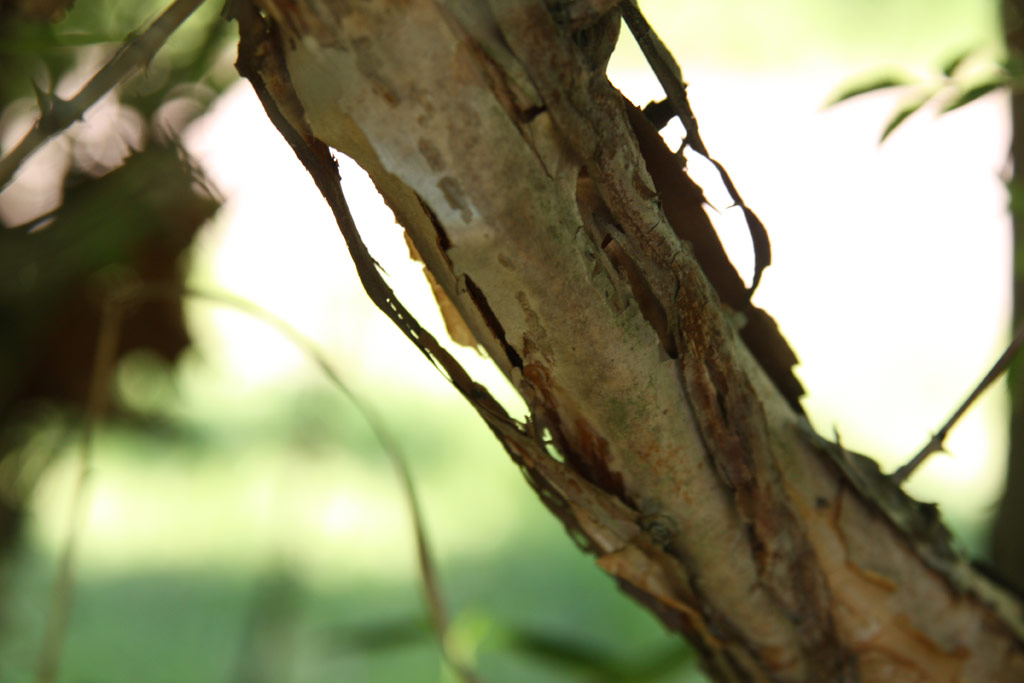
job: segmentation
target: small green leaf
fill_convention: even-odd
[[[959,67],[969,58],[978,52],[978,48],[969,48],[957,54],[942,67],[942,72],[947,78],[952,77]]]
[[[883,143],[895,129],[927,103],[935,94],[935,90],[929,90],[922,93],[910,100],[893,115],[887,123],[879,140],[879,144]]]
[[[1000,75],[991,78],[963,91],[955,98],[943,107],[942,112],[945,113],[959,108],[995,90],[1007,85],[1007,80],[1005,76]]]
[[[831,107],[839,103],[858,96],[883,89],[910,85],[914,82],[902,76],[888,76],[876,80],[847,87],[825,101],[825,108]]]
[[[996,61],[997,66],[1002,69],[1010,76],[1014,78],[1020,78],[1024,73],[1024,56],[1016,51],[1012,51],[1001,59]]]
[[[1013,179],[1005,185],[1009,195],[1009,209],[1011,214],[1016,220],[1024,225],[1024,177]],[[1024,248],[1024,242],[1015,239],[1015,244],[1019,244]],[[1024,259],[1020,259],[1020,264],[1024,269]]]

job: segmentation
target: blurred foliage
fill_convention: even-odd
[[[19,226],[2,225],[0,235],[0,355],[0,550],[17,532],[21,508],[43,468],[21,448],[37,430],[39,415],[53,415],[53,405],[71,409],[70,415],[80,413],[86,394],[103,300],[110,287],[129,282],[182,282],[187,264],[181,259],[199,228],[218,208],[219,200],[176,141],[185,124],[206,112],[215,97],[235,77],[222,57],[232,38],[232,28],[218,17],[212,3],[207,3],[141,74],[118,89],[105,107],[112,115],[99,124],[109,141],[71,131],[50,144],[62,145],[67,162],[39,181],[48,186],[59,205]],[[0,5],[0,136],[14,140],[36,88],[45,92],[76,87],[77,75],[64,84],[69,74],[87,74],[162,7],[163,2],[83,2],[65,15],[61,4],[23,1]],[[139,307],[127,322],[121,353],[143,348],[172,363],[189,343],[179,302],[153,302]],[[7,188],[0,200],[17,212],[18,188]],[[63,17],[57,24],[45,20]]]
[[[857,79],[854,83],[843,88],[826,102],[826,106],[832,106],[859,96],[879,91],[896,89],[905,91],[904,103],[893,113],[884,127],[879,141],[883,141],[908,118],[926,106],[937,106],[940,113],[946,113],[960,108],[998,89],[1007,87],[1018,89],[1024,84],[1024,60],[1013,54],[1001,59],[991,59],[986,49],[973,48],[959,53],[944,63],[931,78],[920,78],[905,74],[886,73],[871,77]]]
[[[359,414],[337,393],[309,387],[315,376],[253,390],[214,388],[224,380],[205,368],[184,368],[176,396],[163,403],[163,413],[177,428],[160,440],[123,426],[105,429],[96,450],[99,478],[89,530],[82,540],[82,574],[63,664],[70,681],[145,681],[156,671],[166,681],[448,681],[421,601],[412,541],[394,475]],[[468,653],[483,681],[700,681],[693,654],[648,614],[616,591],[614,583],[574,547],[505,460],[489,433],[464,405],[411,395],[388,398],[395,436],[416,458],[412,465],[426,513],[453,622],[449,636],[457,650]],[[28,682],[42,621],[39,605],[45,602],[53,572],[52,561],[41,548],[25,547],[6,578],[20,590],[9,593],[0,630],[0,681]],[[58,474],[68,471],[66,453],[56,463]],[[52,497],[59,487],[49,486],[41,494]]]
[[[128,282],[180,282],[185,272],[179,259],[203,223],[213,215],[219,205],[207,192],[196,189],[194,172],[183,161],[177,148],[156,144],[129,156],[122,166],[98,178],[85,177],[65,186],[64,201],[43,229],[32,232],[22,229],[0,230],[0,302],[0,424],[0,505],[13,517],[30,492],[34,478],[25,475],[18,447],[28,435],[22,425],[54,402],[79,412],[86,403],[104,297],[113,287]],[[155,301],[138,307],[127,319],[122,334],[121,354],[144,348],[172,363],[189,343],[179,302]],[[0,536],[15,532],[13,527],[0,528]]]
[[[58,24],[16,15],[17,3],[0,6],[0,88],[0,102],[5,107],[19,98],[35,98],[34,87],[51,91],[64,75],[85,63],[93,64],[95,51],[110,56],[129,35],[146,26],[168,3],[163,0],[138,0],[134,2],[119,0],[92,0],[78,3]],[[176,91],[186,85],[190,97],[196,98],[199,105],[208,104],[211,96],[221,91],[237,77],[229,60],[222,59],[236,37],[236,27],[220,19],[218,3],[207,2],[175,33],[142,75],[125,84],[118,98],[149,117]]]

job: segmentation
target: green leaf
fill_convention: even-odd
[[[947,78],[952,77],[957,70],[965,61],[978,52],[978,49],[973,47],[956,54],[953,58],[946,62],[942,68],[942,72]]]
[[[1001,74],[990,78],[965,90],[961,91],[959,95],[943,107],[942,114],[959,108],[995,90],[1007,85],[1007,78]]]
[[[1011,214],[1019,225],[1024,228],[1024,176],[1018,178],[1014,178],[1005,184],[1009,195],[1009,209]],[[1015,235],[1015,244],[1024,248],[1024,239],[1024,235]],[[1020,263],[1021,268],[1024,268],[1024,258],[1020,259],[1014,259]],[[1022,255],[1024,255],[1024,249],[1022,249]]]
[[[1005,71],[1010,77],[1019,78],[1024,75],[1024,55],[1014,49],[1001,59],[996,61],[997,66]]]
[[[879,140],[879,144],[885,141],[894,130],[904,122],[907,118],[915,113],[922,107],[935,95],[936,91],[933,89],[922,93],[908,101],[891,117],[885,127]]]
[[[842,102],[861,95],[884,89],[912,85],[913,81],[903,76],[886,76],[866,83],[864,82],[847,87],[826,100],[825,108],[831,107]]]

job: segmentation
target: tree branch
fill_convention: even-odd
[[[932,453],[943,450],[945,438],[950,430],[980,395],[997,379],[1008,369],[1018,351],[1024,343],[1024,325],[1020,325],[1017,330],[1010,344],[989,371],[971,393],[949,418],[943,426],[933,435],[931,439],[913,458],[890,475],[893,481],[898,484],[902,484]]]
[[[493,0],[487,4],[423,0],[383,1],[339,9],[313,0],[257,0],[269,21],[250,54],[264,57],[249,74],[267,110],[331,204],[370,296],[433,361],[439,358],[433,337],[420,336],[379,279],[341,202],[328,144],[364,167],[470,330],[516,387],[532,412],[528,426],[516,424],[457,366],[443,366],[569,532],[628,593],[695,644],[707,669],[722,681],[1019,680],[1024,674],[1024,633],[1019,604],[969,569],[930,510],[911,500],[871,464],[806,433],[806,422],[768,375],[754,339],[742,335],[753,323],[720,297],[686,237],[688,220],[705,221],[701,191],[663,157],[672,154],[610,83],[604,71],[621,20],[615,10],[581,23],[540,0]],[[779,334],[764,312],[763,330]]]
[[[35,87],[41,116],[19,144],[0,160],[0,191],[8,184],[22,163],[50,138],[81,118],[90,107],[135,71],[147,64],[177,28],[204,0],[177,0],[142,33],[120,47],[116,53],[75,96],[68,100],[63,100],[51,93],[46,93]]]

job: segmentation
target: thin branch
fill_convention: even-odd
[[[394,468],[399,479],[408,508],[415,535],[419,568],[431,615],[439,634],[443,635],[447,631],[448,623],[435,568],[423,523],[423,516],[408,465],[399,445],[376,412],[360,400],[343,381],[324,356],[312,343],[287,323],[248,301],[227,295],[186,289],[180,292],[187,296],[222,304],[244,312],[272,326],[305,354],[323,373],[334,387],[343,393],[363,416]]]
[[[444,643],[449,623],[436,570],[423,521],[423,515],[411,474],[401,448],[376,412],[356,396],[313,343],[286,322],[249,301],[226,294],[207,292],[191,289],[150,286],[133,289],[132,296],[137,300],[156,297],[185,296],[221,304],[243,312],[270,325],[284,336],[310,359],[323,373],[330,383],[346,396],[352,404],[363,416],[391,463],[399,480],[406,503],[416,542],[418,567],[431,618],[442,645],[442,651],[451,664],[467,682],[475,679],[463,665],[452,658]]]
[[[902,484],[916,468],[922,464],[932,453],[943,450],[945,438],[952,427],[982,393],[1001,375],[1007,370],[1014,357],[1024,343],[1024,323],[1016,331],[1013,339],[1004,352],[981,381],[967,398],[921,450],[909,461],[898,469],[890,477],[898,484]]]
[[[19,144],[0,160],[0,191],[8,184],[24,160],[32,154],[50,138],[83,117],[86,111],[101,98],[135,71],[145,66],[178,27],[205,0],[177,0],[143,32],[122,46],[104,67],[70,100],[63,100],[54,95],[37,90],[40,112],[40,118]]]
[[[70,504],[66,538],[62,546],[55,583],[38,662],[36,678],[37,683],[52,683],[57,677],[61,652],[66,636],[74,589],[74,571],[79,539],[83,528],[84,513],[88,500],[88,482],[91,472],[91,450],[93,433],[106,411],[109,394],[109,385],[120,337],[123,306],[112,300],[104,305],[94,358],[86,412],[86,419],[82,429],[77,463],[78,467]]]
[[[680,68],[668,49],[651,27],[633,0],[624,0],[620,5],[624,20],[629,28],[665,92],[667,100],[673,111],[680,119],[686,132],[686,144],[704,156],[711,158],[700,136],[698,125],[687,97],[686,90],[687,85],[683,80]]]
[[[93,372],[86,425],[83,431],[79,462],[79,471],[71,503],[68,535],[63,548],[42,650],[40,654],[37,683],[50,683],[55,680],[71,607],[74,585],[74,562],[87,500],[87,481],[90,470],[92,434],[106,410],[109,388],[124,312],[130,306],[150,300],[188,297],[219,304],[238,310],[266,323],[284,336],[316,365],[332,385],[343,393],[364,418],[396,472],[407,507],[415,538],[419,571],[431,618],[446,658],[464,680],[471,683],[475,678],[465,665],[455,660],[444,645],[449,623],[434,562],[423,521],[423,515],[411,474],[401,448],[377,413],[357,397],[314,344],[286,322],[247,300],[227,294],[202,291],[169,284],[149,284],[128,287],[110,295],[104,308]]]

